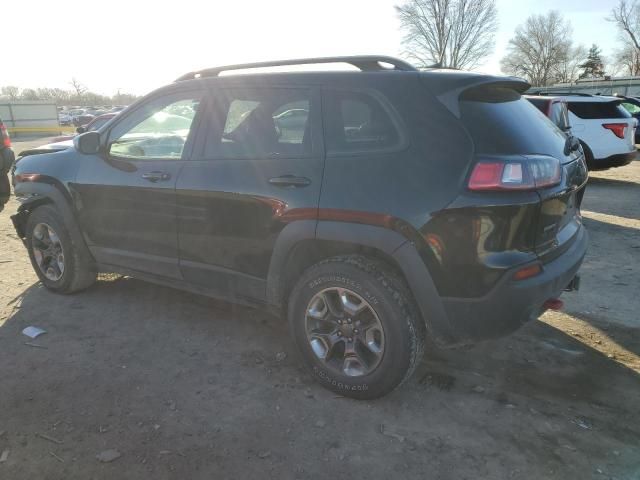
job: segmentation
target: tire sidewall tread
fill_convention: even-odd
[[[58,293],[74,293],[88,287],[96,281],[96,269],[86,246],[83,242],[75,241],[61,214],[52,206],[44,205],[35,209],[28,217],[26,228],[26,245],[32,265],[42,284],[49,289]],[[57,281],[50,280],[42,273],[35,259],[32,244],[32,238],[34,227],[40,223],[46,223],[52,227],[60,239],[65,259],[65,268],[62,278]]]
[[[291,332],[307,365],[320,384],[339,394],[358,399],[371,399],[380,397],[389,393],[399,386],[411,376],[422,356],[425,344],[425,324],[417,314],[417,309],[404,282],[390,267],[379,261],[358,255],[344,255],[330,258],[322,261],[306,270],[290,295],[288,314]],[[307,304],[318,291],[332,286],[348,288],[364,298],[376,312],[383,326],[385,335],[385,349],[381,362],[372,373],[361,377],[347,377],[322,366],[312,352],[307,339],[304,322]]]

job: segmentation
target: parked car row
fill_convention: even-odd
[[[58,117],[59,125],[66,126],[73,125],[77,127],[85,126],[97,117],[107,114],[113,114],[118,113],[126,108],[125,106],[104,106],[100,107],[73,107],[66,109],[59,106]]]
[[[367,400],[387,394],[410,376],[429,342],[450,346],[506,334],[561,303],[557,297],[579,285],[577,274],[587,248],[587,233],[581,220],[580,207],[588,176],[579,140],[559,129],[521,95],[531,87],[522,79],[434,69],[420,71],[400,59],[368,56],[297,60],[214,68],[185,74],[174,83],[149,94],[96,130],[80,134],[62,148],[21,152],[12,175],[20,207],[12,217],[18,236],[23,239],[36,274],[45,287],[57,293],[78,292],[94,283],[98,272],[115,272],[276,312],[286,316],[303,361],[318,382],[341,395]],[[340,72],[252,73],[223,75],[239,68],[347,62],[361,71]],[[632,123],[611,104],[606,123]],[[628,139],[629,132],[600,126],[606,133]],[[567,112],[558,111],[552,117],[566,123]]]
[[[563,131],[578,138],[583,149],[588,169],[605,169],[628,164],[636,157],[637,129],[640,110],[640,104],[637,100],[613,96],[592,95],[583,93],[555,95],[551,92],[539,95],[529,95],[525,97],[555,123]],[[633,106],[637,109],[635,116],[629,111]]]

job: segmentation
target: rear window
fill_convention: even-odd
[[[526,99],[530,102],[544,114],[546,114],[549,104],[549,100],[545,99],[537,98],[528,98]]]
[[[461,120],[473,139],[476,153],[483,154],[546,154],[560,159],[564,158],[565,134],[534,106],[513,90],[505,88],[489,88],[485,88],[469,90],[462,95],[460,100]]]
[[[586,119],[602,119],[625,118],[629,118],[630,114],[620,106],[620,102],[614,101],[610,102],[569,102],[568,105],[570,111],[579,118]]]

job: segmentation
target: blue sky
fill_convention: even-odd
[[[11,20],[3,26],[3,50],[10,55],[10,67],[0,70],[0,85],[14,84],[23,87],[43,86],[67,88],[73,75],[95,92],[111,94],[118,90],[142,94],[171,81],[190,70],[223,64],[297,57],[358,54],[376,54],[398,55],[401,50],[401,35],[393,7],[401,0],[242,0],[182,0],[178,2],[159,0],[112,0],[108,2],[68,1],[63,5],[49,0],[11,2]],[[572,22],[575,42],[590,46],[595,41],[608,56],[616,47],[617,32],[613,24],[604,21],[617,0],[497,0],[500,26],[496,39],[496,51],[479,70],[499,74],[499,63],[516,26],[532,14],[557,9]]]

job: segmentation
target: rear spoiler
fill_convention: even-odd
[[[443,105],[457,117],[460,118],[459,99],[461,94],[467,90],[485,87],[494,87],[511,89],[521,94],[527,91],[531,86],[528,82],[521,78],[517,77],[485,75],[465,72],[434,70],[436,71],[423,72],[421,76],[422,80]]]

